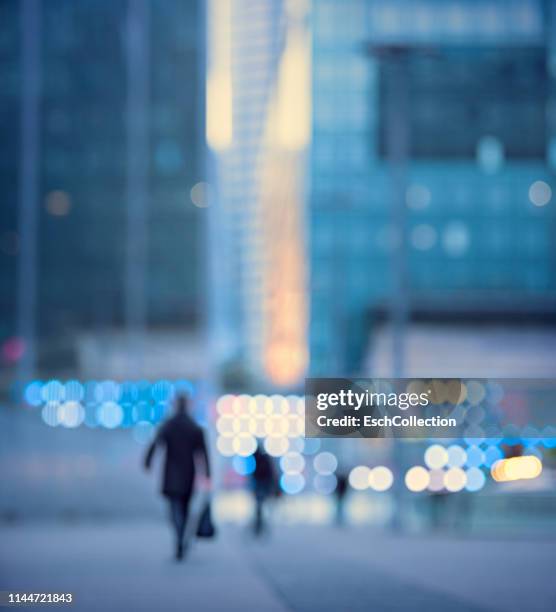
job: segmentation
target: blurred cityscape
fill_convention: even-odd
[[[500,571],[520,545],[522,555],[538,554],[526,595],[496,599],[486,582],[474,598],[459,584],[435,608],[410,590],[404,596],[419,609],[551,609],[546,568],[556,560],[552,547],[536,548],[535,539],[554,532],[556,521],[556,432],[523,431],[516,439],[477,437],[439,441],[304,439],[304,376],[465,378],[469,405],[484,410],[518,400],[487,379],[555,378],[556,362],[556,12],[552,0],[124,0],[18,0],[0,3],[0,131],[0,185],[4,200],[0,213],[0,524],[11,549],[0,557],[0,573],[32,588],[34,574],[21,581],[41,522],[69,525],[86,524],[88,543],[111,521],[147,522],[146,534],[164,514],[155,483],[141,471],[142,455],[179,393],[194,398],[193,417],[207,429],[213,468],[215,521],[235,532],[251,522],[253,502],[248,484],[258,443],[275,461],[282,494],[269,511],[273,532],[284,532],[284,541],[268,543],[269,561],[259,549],[247,553],[277,577],[273,589],[287,594],[285,610],[369,609],[367,592],[350,602],[312,603],[290,593],[285,565],[295,547],[331,537],[341,558],[368,563],[357,542],[377,539],[398,555],[404,582],[420,559],[413,537],[440,548],[413,582],[429,590],[430,575],[452,559],[460,538],[501,539],[483,563]],[[231,551],[246,545],[238,535],[222,537]],[[464,576],[480,553],[465,550]],[[341,519],[351,530],[344,539],[332,526]],[[380,572],[389,572],[395,564],[385,552]],[[20,535],[20,520],[36,526]],[[378,609],[397,609],[374,600]]]

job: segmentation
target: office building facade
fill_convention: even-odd
[[[549,3],[529,1],[501,2],[465,2],[354,0],[313,2],[313,119],[308,230],[310,236],[311,298],[310,339],[311,372],[315,375],[360,373],[373,325],[380,316],[408,320],[416,310],[452,312],[462,308],[477,312],[494,304],[501,313],[524,312],[541,314],[556,292],[556,246],[553,238],[556,208],[553,192],[556,143],[553,113],[554,100],[555,30]]]
[[[194,327],[200,322],[203,305],[203,266],[204,96],[204,10],[201,2],[84,2],[24,0],[2,6],[0,55],[8,85],[0,94],[4,131],[0,179],[6,204],[2,207],[2,339],[18,334],[17,271],[22,252],[30,248],[19,236],[26,218],[21,217],[22,158],[27,154],[21,135],[25,121],[25,84],[30,61],[38,80],[38,100],[31,135],[37,150],[35,173],[36,193],[33,203],[37,231],[33,239],[35,288],[34,332],[39,340],[47,340],[50,346],[80,330],[91,331],[127,327],[130,318],[143,327]],[[31,18],[39,43],[26,51]]]

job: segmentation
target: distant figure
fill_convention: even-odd
[[[429,498],[430,502],[430,516],[431,528],[434,530],[438,530],[447,526],[447,510],[448,494],[443,491],[438,491],[430,494]]]
[[[201,459],[204,465],[205,478],[210,479],[210,466],[203,431],[193,420],[188,413],[188,398],[180,394],[175,401],[175,414],[162,425],[146,454],[144,463],[147,470],[150,468],[157,445],[164,445],[166,450],[162,488],[162,494],[168,498],[172,523],[175,530],[176,540],[176,559],[181,560],[184,554],[184,536],[195,478],[195,459]]]
[[[278,492],[278,486],[275,467],[270,456],[264,450],[258,446],[253,456],[256,462],[255,468],[251,476],[251,485],[253,490],[255,501],[255,515],[253,529],[255,536],[259,536],[267,529],[264,520],[264,505],[267,499]]]
[[[336,524],[339,526],[343,526],[345,521],[344,508],[344,504],[345,496],[347,492],[348,488],[348,478],[343,472],[337,472],[337,485],[335,490],[336,502]]]

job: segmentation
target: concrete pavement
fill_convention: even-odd
[[[253,609],[283,612],[287,609],[262,579],[246,564],[240,560],[229,534],[222,533],[216,541],[196,542],[185,562],[176,564],[171,556],[172,544],[169,531],[159,524],[130,523],[93,526],[30,525],[0,530],[0,590],[30,590],[34,592],[74,592],[75,605],[70,609],[82,611],[185,611],[219,611],[242,612]]]
[[[278,527],[262,542],[252,540],[244,530],[222,528],[216,541],[196,542],[184,564],[176,564],[171,557],[171,537],[166,526],[156,523],[129,522],[85,525],[41,524],[34,523],[0,527],[0,590],[71,591],[75,593],[74,610],[144,610],[231,611],[310,612],[417,610],[436,611],[549,611],[556,600],[556,586],[552,576],[556,555],[555,540],[495,540],[441,537],[395,537],[373,533],[364,528]]]

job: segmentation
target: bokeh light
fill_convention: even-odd
[[[234,469],[239,475],[243,476],[247,476],[253,473],[256,467],[256,461],[254,455],[244,456],[240,456],[236,455],[232,460],[232,465]]]
[[[425,251],[432,249],[435,245],[437,241],[437,231],[431,224],[419,224],[412,229],[410,237],[413,247],[418,250]]]
[[[65,383],[65,399],[69,401],[75,401],[80,402],[84,397],[84,387],[79,381],[75,380],[71,380]]]
[[[264,442],[264,448],[268,454],[275,457],[279,457],[285,454],[289,449],[289,442],[287,438],[281,437],[267,437]]]
[[[484,487],[486,480],[484,472],[480,469],[476,467],[471,467],[466,472],[467,481],[465,487],[469,492],[474,492],[478,491]]]
[[[280,458],[280,466],[283,472],[289,474],[300,473],[303,471],[305,464],[305,460],[301,454],[297,452],[292,452],[290,451]]]
[[[280,486],[285,493],[291,495],[297,494],[303,490],[305,486],[305,477],[301,474],[283,474],[280,479]]]
[[[257,443],[255,438],[251,434],[247,433],[241,433],[233,437],[232,443],[232,447],[235,453],[240,456],[245,457],[252,455],[255,451],[257,447]]]
[[[224,457],[229,457],[234,456],[235,452],[233,444],[235,438],[231,437],[218,436],[217,441],[217,449],[221,455],[226,456]]]
[[[469,402],[473,405],[477,405],[481,403],[485,397],[486,391],[484,386],[481,382],[471,380],[467,382],[466,386],[467,390],[467,398]]]
[[[529,199],[535,206],[540,207],[547,205],[551,201],[552,192],[551,187],[544,181],[540,180],[533,182],[529,189]]]
[[[319,451],[321,446],[321,441],[317,438],[306,438],[304,441],[304,447],[303,451],[305,455],[313,455]]]
[[[348,478],[350,486],[356,490],[362,491],[368,488],[369,486],[371,470],[366,466],[361,465],[355,467],[351,470]]]
[[[445,229],[442,238],[442,243],[447,254],[452,257],[460,257],[466,254],[469,248],[470,242],[470,236],[467,224],[461,221],[455,221],[448,224]]]
[[[133,436],[137,443],[142,444],[142,445],[150,443],[155,433],[155,428],[151,422],[145,421],[140,421],[134,426],[133,431]]]
[[[447,490],[451,492],[455,492],[460,491],[464,488],[467,482],[467,477],[465,471],[458,467],[454,467],[447,470],[444,476],[444,485]]]
[[[48,193],[45,200],[45,207],[48,213],[54,216],[62,217],[69,214],[72,205],[70,196],[67,192],[60,190],[55,190]]]
[[[42,383],[39,381],[34,381],[26,385],[24,392],[24,398],[27,404],[37,407],[41,405],[43,401],[41,394],[42,387]]]
[[[62,402],[65,398],[65,387],[60,381],[56,380],[50,380],[42,387],[41,392],[41,396],[44,402]]]
[[[542,471],[542,463],[538,457],[530,455],[525,456],[515,457],[507,459],[502,459],[493,464],[491,471],[492,478],[499,482],[512,481],[526,479],[533,479],[539,476]]]
[[[431,200],[431,194],[429,189],[425,185],[417,184],[412,184],[407,188],[406,195],[406,200],[407,206],[411,209],[418,211],[426,209],[429,205]]]
[[[378,492],[382,492],[388,490],[392,486],[394,479],[392,472],[390,469],[384,466],[378,466],[371,470],[369,477],[369,486],[373,489]]]
[[[423,466],[414,466],[408,470],[405,476],[405,483],[408,489],[413,492],[419,492],[423,491],[428,487],[430,480],[429,472]]]
[[[121,425],[124,416],[122,408],[120,405],[113,401],[106,401],[99,406],[97,410],[97,419],[100,425],[108,429],[113,429]]]
[[[503,455],[502,452],[498,446],[488,446],[485,452],[485,457],[484,461],[486,466],[490,467],[500,459],[502,459]]]
[[[466,450],[467,455],[466,464],[469,467],[479,467],[484,464],[485,460],[485,455],[483,451],[477,445],[472,445]]]
[[[315,456],[313,462],[313,466],[316,472],[320,474],[325,475],[332,474],[336,470],[338,463],[337,458],[332,453],[328,452],[321,452]]]
[[[83,423],[85,416],[85,411],[82,405],[76,401],[68,401],[59,405],[57,417],[59,424],[67,428],[75,428]]]
[[[450,467],[462,467],[465,463],[467,459],[467,455],[465,450],[461,446],[457,445],[452,445],[447,449],[448,455],[447,465]]]
[[[316,491],[321,494],[326,495],[333,493],[336,488],[337,484],[337,477],[333,474],[317,474],[313,480],[313,485]]]
[[[441,469],[434,469],[429,471],[429,481],[427,489],[432,492],[438,492],[444,489],[445,483],[444,484],[445,471]]]
[[[59,424],[58,417],[58,404],[54,402],[49,402],[44,405],[41,412],[42,421],[53,428]]]
[[[191,201],[196,207],[201,208],[206,208],[209,204],[209,191],[208,184],[203,182],[199,182],[192,187],[190,194]]]
[[[424,459],[427,466],[432,469],[439,469],[445,466],[448,461],[448,453],[444,447],[440,445],[436,444],[428,447],[425,452]]]

